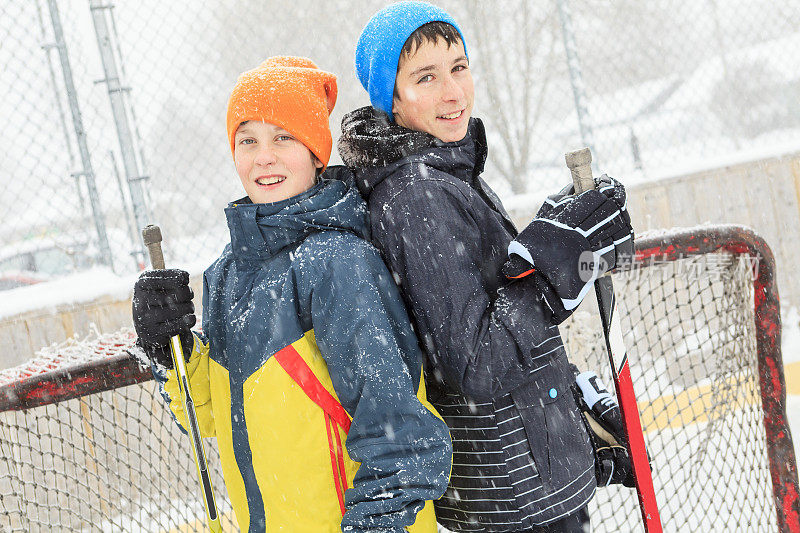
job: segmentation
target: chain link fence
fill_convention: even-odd
[[[339,77],[339,100],[330,122],[336,140],[343,114],[369,102],[353,71],[354,45],[366,19],[388,2],[373,0],[266,2],[231,0],[207,3],[142,1],[111,4],[98,0],[9,0],[0,4],[0,114],[4,128],[0,129],[0,289],[11,288],[103,265],[119,274],[136,272],[145,262],[139,238],[140,226],[154,222],[162,225],[168,264],[209,264],[228,240],[222,208],[243,194],[231,160],[224,124],[227,98],[238,74],[274,54],[306,55]],[[767,0],[583,0],[511,1],[435,1],[459,19],[466,39],[476,85],[475,115],[485,120],[491,149],[485,177],[506,200],[555,192],[567,179],[562,153],[586,145],[592,146],[598,166],[631,184],[665,176],[708,160],[725,160],[793,145],[800,135],[800,0],[777,3]]]

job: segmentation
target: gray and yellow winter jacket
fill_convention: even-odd
[[[447,427],[425,399],[421,353],[396,286],[377,251],[366,240],[366,209],[357,192],[338,179],[325,179],[309,191],[275,204],[251,204],[247,198],[233,203],[225,210],[232,241],[204,274],[203,327],[208,343],[197,337],[188,368],[203,435],[217,437],[226,486],[242,531],[365,531],[400,532],[416,521],[410,531],[436,532],[430,500],[438,498],[446,489],[451,463],[451,445]],[[185,421],[172,371],[165,387],[178,422]],[[343,167],[330,167],[323,177],[350,176]]]

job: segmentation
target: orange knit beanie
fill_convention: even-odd
[[[275,56],[267,59],[259,66],[240,75],[229,99],[227,114],[227,130],[232,153],[235,147],[234,140],[236,130],[242,122],[252,120],[267,122],[281,127],[296,137],[327,167],[332,147],[332,139],[328,121],[337,99],[336,75],[321,70],[310,59],[290,56]]]

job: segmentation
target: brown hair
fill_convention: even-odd
[[[461,42],[461,36],[456,28],[450,24],[438,21],[434,21],[425,24],[416,29],[408,38],[401,49],[400,61],[398,61],[398,69],[403,58],[411,56],[423,43],[428,42],[436,43],[440,38],[444,39],[449,48],[452,44]]]

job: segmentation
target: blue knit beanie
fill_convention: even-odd
[[[399,59],[403,46],[412,33],[425,24],[432,22],[445,22],[455,27],[461,37],[466,52],[466,45],[461,30],[452,17],[439,7],[421,1],[402,1],[390,5],[376,13],[367,23],[357,42],[355,68],[360,81],[369,94],[371,103],[373,107],[388,114],[390,120],[394,120],[392,113],[394,88]]]

